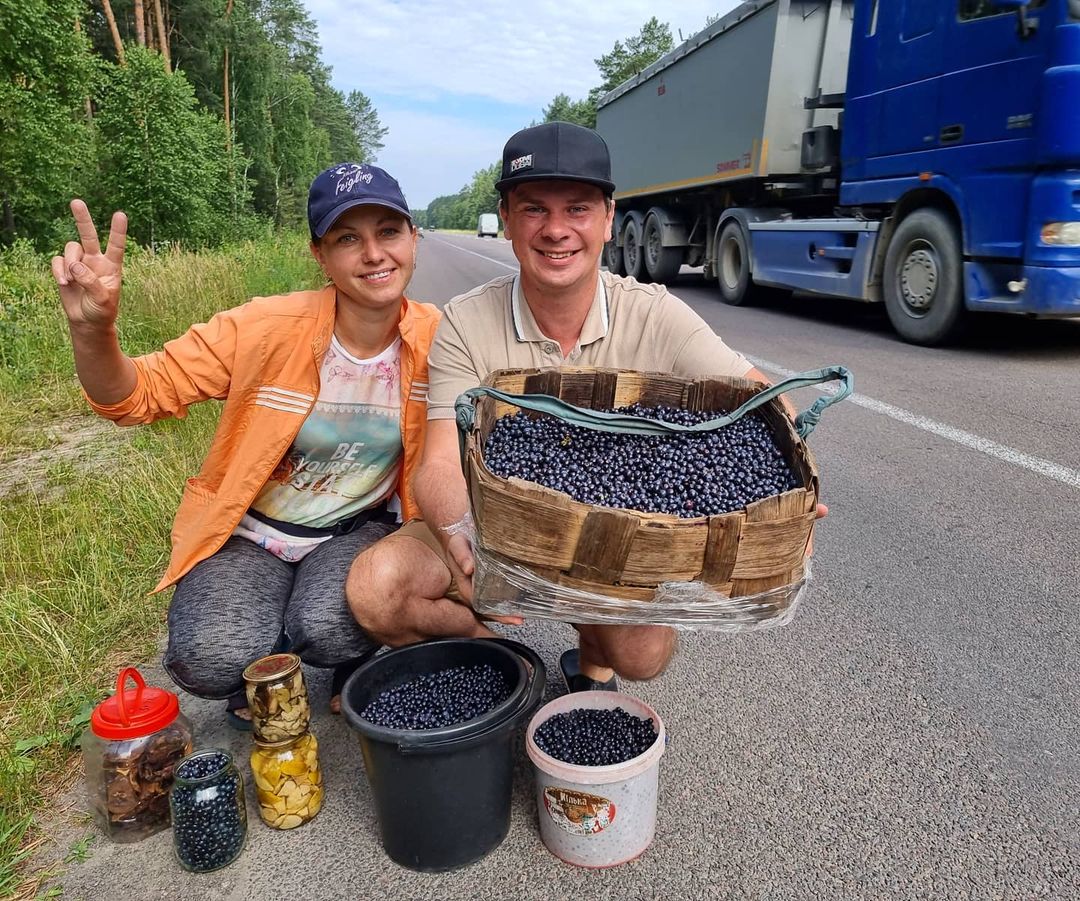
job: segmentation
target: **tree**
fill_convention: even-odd
[[[143,0],[134,0],[134,17],[137,42],[140,47],[146,47],[145,10]]]
[[[0,240],[7,244],[20,235],[42,243],[51,240],[52,223],[65,217],[65,203],[74,187],[81,183],[90,154],[89,128],[84,111],[92,73],[92,61],[83,32],[75,28],[82,5],[76,0],[0,0],[0,112]]]
[[[652,16],[637,33],[623,42],[617,41],[611,51],[595,60],[604,82],[590,91],[587,99],[574,101],[565,93],[559,93],[543,111],[543,122],[564,121],[595,128],[597,104],[602,96],[673,49],[674,43],[669,26]],[[432,201],[426,210],[426,221],[441,228],[474,228],[481,212],[497,212],[497,198],[493,189],[501,167],[497,163],[475,173],[471,182],[455,195],[444,195]]]
[[[438,228],[457,228],[455,213],[455,206],[460,200],[460,194],[456,195],[444,195],[436,198],[430,202],[426,212],[427,223]]]
[[[465,189],[465,195],[461,210],[464,220],[463,224],[457,227],[466,228],[476,228],[478,218],[481,213],[498,213],[498,195],[494,186],[501,172],[501,162],[496,162],[487,167],[476,172],[471,182]]]
[[[237,0],[230,21],[232,38],[233,126],[236,140],[249,158],[255,209],[282,225],[303,222],[306,191],[315,173],[336,162],[355,159],[363,153],[345,96],[330,85],[330,70],[320,60],[315,26],[299,0]]]
[[[597,106],[604,95],[641,71],[673,48],[674,44],[669,26],[652,17],[641,28],[638,33],[624,41],[617,41],[610,52],[594,60],[603,79],[603,83],[591,89],[586,100],[573,101],[567,94],[558,94],[543,111],[543,122],[566,121],[592,128],[595,127]]]
[[[360,149],[358,162],[373,162],[376,158],[377,152],[383,148],[382,140],[388,132],[387,128],[381,124],[377,113],[370,99],[362,91],[354,90],[349,93],[345,104],[349,115],[352,128],[356,136]]]
[[[588,96],[594,108],[605,94],[635,75],[659,58],[673,49],[674,43],[669,25],[661,22],[654,16],[643,25],[638,34],[627,39],[625,43],[617,41],[610,52],[594,60],[603,78],[602,84],[592,89]]]
[[[171,56],[167,28],[162,0],[154,0],[154,16],[157,30],[158,48],[164,59],[166,72],[171,74]]]
[[[440,228],[475,229],[480,213],[497,213],[499,198],[494,186],[501,171],[501,162],[496,162],[485,168],[475,172],[469,184],[465,185],[457,194],[437,197],[429,204],[423,218],[426,223]]]
[[[107,20],[113,40],[115,50],[119,64],[124,66],[125,60],[123,45],[116,19],[111,6],[110,0],[102,0],[103,10]]]
[[[596,113],[594,104],[585,99],[574,101],[565,93],[559,93],[543,111],[543,122],[562,121],[570,122],[592,128],[595,124]]]
[[[181,241],[196,245],[219,242],[229,234],[232,202],[230,169],[243,163],[226,155],[224,122],[197,107],[194,92],[182,72],[166,73],[161,55],[143,48],[128,46],[126,67],[108,66],[99,89],[95,134],[97,139],[99,171],[93,199],[103,209],[123,208],[128,215],[130,235],[138,242],[152,244]]]
[[[344,95],[339,91],[329,87],[324,93],[316,86],[316,102],[311,112],[312,127],[325,134],[326,159],[320,158],[320,170],[336,163],[360,160],[361,154],[360,143],[354,128]]]
[[[254,212],[282,224],[303,223],[307,188],[314,174],[335,162],[372,158],[388,133],[369,98],[358,90],[349,98],[331,85],[330,69],[321,61],[316,27],[300,0],[183,0],[0,0],[0,243],[26,235],[42,247],[54,247],[69,234],[68,198],[77,193],[108,207],[128,206],[136,239],[151,241],[189,239],[200,244],[233,234]],[[119,70],[137,53],[143,83]],[[160,51],[156,67],[148,61]]]

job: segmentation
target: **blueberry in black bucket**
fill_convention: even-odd
[[[434,673],[425,674],[393,688],[386,689],[363,709],[360,716],[376,725],[399,729],[428,729],[454,725],[488,713],[510,696],[510,687],[504,674],[488,664],[450,667]]]
[[[195,752],[179,763],[175,771],[175,780],[169,795],[176,854],[183,868],[195,872],[210,872],[232,863],[242,850],[247,830],[247,818],[242,780],[228,752],[216,749]]]
[[[402,647],[374,657],[351,676],[342,690],[342,714],[358,734],[383,846],[390,859],[410,869],[433,872],[456,869],[478,860],[502,843],[510,824],[515,735],[539,707],[546,679],[545,665],[536,653],[520,643],[503,639],[439,639]],[[416,713],[402,697],[410,697],[425,709],[433,693],[438,695],[453,684],[470,698]]]

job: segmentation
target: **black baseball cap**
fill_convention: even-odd
[[[343,163],[325,170],[315,178],[309,190],[308,205],[308,220],[312,239],[321,238],[343,212],[354,207],[367,204],[382,206],[398,212],[411,221],[409,207],[397,181],[384,170],[376,166],[365,164]]]
[[[556,121],[527,128],[516,133],[508,140],[503,150],[501,178],[494,186],[500,193],[524,182],[539,180],[565,180],[589,183],[601,188],[607,194],[612,194],[615,186],[611,178],[610,154],[604,139],[592,129],[566,122]]]

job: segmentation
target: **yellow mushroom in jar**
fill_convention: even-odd
[[[255,782],[259,792],[272,793],[276,791],[277,786],[275,782],[271,782],[258,768],[254,767],[252,769]]]
[[[281,763],[281,772],[290,776],[299,776],[309,771],[309,768],[304,757],[298,755]]]

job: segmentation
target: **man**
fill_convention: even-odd
[[[614,208],[608,148],[596,131],[556,121],[526,129],[511,137],[503,151],[500,214],[521,270],[517,276],[502,276],[448,303],[429,356],[428,426],[423,458],[412,487],[423,516],[365,551],[353,564],[346,592],[356,619],[373,638],[393,647],[436,636],[486,637],[493,634],[470,608],[474,562],[470,543],[459,527],[469,508],[466,485],[461,468],[454,401],[496,369],[568,365],[612,367],[690,375],[739,376],[768,381],[739,354],[729,349],[700,317],[661,286],[643,284],[599,270],[602,247],[611,238]],[[616,673],[628,679],[650,679],[664,670],[675,649],[675,630],[655,625],[578,625],[579,647],[563,654],[560,663],[569,690],[615,689]],[[492,617],[502,622],[521,622],[515,617]]]

